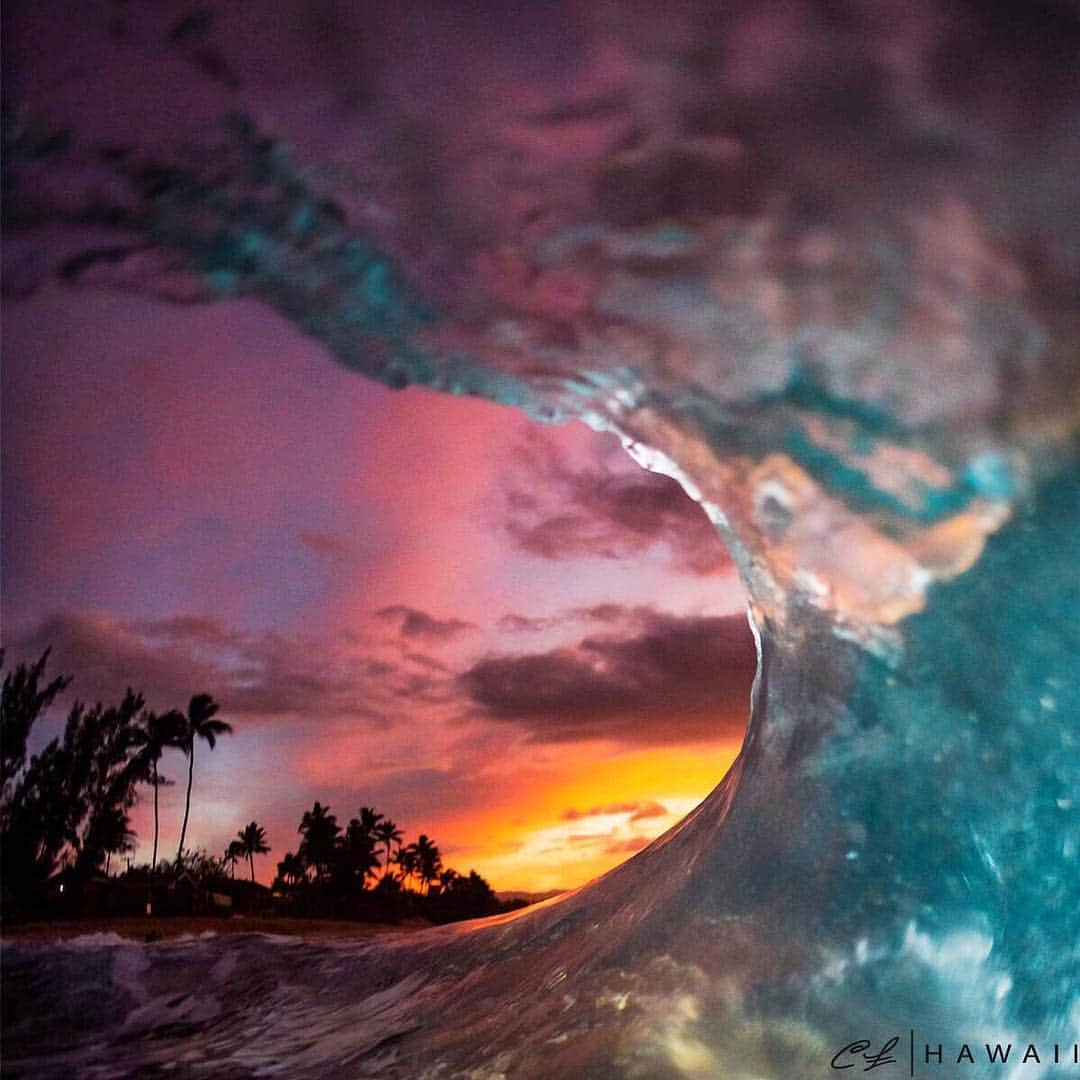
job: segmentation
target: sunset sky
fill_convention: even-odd
[[[326,350],[254,301],[184,304],[236,276],[187,232],[179,202],[142,191],[161,162],[188,161],[211,175],[273,161],[273,184],[319,197],[254,237],[300,261],[254,260],[315,334],[360,353],[345,286],[360,282],[335,261],[305,302],[313,221],[325,241],[372,244],[406,269],[408,286],[461,330],[483,312],[558,341],[605,306],[585,265],[611,265],[605,363],[634,365],[636,350],[673,337],[672,369],[758,374],[775,390],[791,358],[781,328],[792,316],[776,267],[805,257],[809,282],[843,249],[823,232],[796,253],[765,194],[791,187],[790,147],[816,163],[816,148],[848,139],[848,100],[901,110],[936,155],[951,112],[928,74],[946,31],[933,6],[886,6],[840,37],[834,11],[797,4],[738,4],[720,20],[708,3],[663,20],[601,4],[318,4],[286,0],[267,7],[24,3],[5,13],[5,88],[22,144],[23,225],[6,238],[3,394],[3,641],[14,661],[54,646],[54,668],[75,674],[74,693],[92,701],[137,686],[157,709],[184,705],[193,692],[212,692],[237,733],[198,759],[190,838],[215,853],[253,817],[266,828],[274,852],[258,865],[263,881],[297,840],[296,823],[317,798],[345,821],[366,803],[391,816],[412,836],[428,831],[457,870],[478,869],[499,889],[540,890],[583,883],[670,826],[721,778],[741,742],[754,661],[740,587],[706,518],[670,481],[640,472],[615,442],[576,425],[546,428],[493,404],[384,389],[335,364]],[[764,221],[740,236],[737,271],[652,294],[640,260],[665,279],[701,257],[690,233],[634,231],[667,218]],[[815,164],[793,204],[813,218],[833,180]],[[844,107],[802,120],[818,78],[840,89]],[[164,790],[163,851],[174,850],[182,787]],[[769,107],[745,133],[741,109],[759,97]],[[877,96],[870,61],[889,73],[892,98]],[[145,804],[135,811],[144,859],[151,831]],[[163,229],[190,257],[156,251]],[[173,753],[165,775],[182,779],[185,763]],[[956,71],[991,70],[965,60],[966,35]],[[431,347],[470,348],[452,334]],[[223,206],[247,190],[225,184]]]
[[[476,868],[501,891],[574,887],[625,858],[687,813],[721,777],[740,745],[753,662],[741,588],[703,513],[671,481],[642,472],[613,440],[581,426],[545,427],[503,407],[415,390],[391,392],[344,369],[287,324],[252,302],[183,308],[106,292],[52,287],[8,307],[5,318],[3,620],[9,660],[25,659],[52,644],[56,670],[73,673],[80,698],[115,697],[131,683],[157,708],[183,706],[194,691],[212,692],[237,733],[197,753],[190,840],[216,854],[253,817],[266,828],[273,852],[256,866],[263,881],[296,842],[299,817],[318,798],[345,821],[366,803],[391,816],[411,837],[427,831],[456,869]],[[162,792],[163,851],[174,849],[182,811],[182,783]],[[149,855],[149,801],[136,808],[140,860]],[[174,751],[162,766],[167,777],[183,779],[183,757]]]

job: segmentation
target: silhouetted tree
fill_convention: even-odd
[[[20,902],[43,897],[45,884],[62,860],[82,876],[103,867],[111,853],[129,849],[132,837],[128,813],[137,798],[137,785],[146,778],[146,763],[139,755],[138,733],[145,702],[130,689],[118,705],[107,707],[101,703],[89,708],[77,702],[70,708],[62,737],[55,738],[27,762],[26,742],[36,720],[69,681],[63,678],[41,685],[48,652],[33,665],[21,665],[4,679],[0,710],[3,732],[4,779],[0,808],[0,842],[4,851],[4,889]]]
[[[377,824],[375,828],[376,839],[385,846],[385,858],[383,874],[383,879],[389,873],[393,859],[393,850],[395,846],[399,848],[403,837],[403,833],[392,820],[384,816]]]
[[[159,788],[172,783],[158,773],[158,764],[166,748],[180,748],[183,744],[185,717],[179,711],[172,710],[161,715],[148,711],[144,716],[144,721],[136,736],[140,749],[140,754],[149,769],[149,782],[153,789],[154,824],[151,872],[156,871],[159,836]]]
[[[304,864],[312,869],[318,882],[324,882],[329,878],[334,865],[338,838],[342,830],[337,823],[336,816],[330,813],[328,808],[316,801],[311,811],[305,811],[298,830],[302,837],[298,853]]]
[[[232,727],[215,717],[219,707],[208,694],[193,696],[186,715],[174,711],[159,715],[146,710],[142,696],[129,689],[117,706],[73,704],[62,733],[27,762],[25,749],[35,721],[70,681],[63,678],[44,683],[47,651],[39,660],[5,675],[0,713],[0,779],[0,842],[3,846],[6,896],[18,890],[17,900],[39,899],[58,865],[68,866],[76,878],[110,866],[111,855],[132,850],[135,837],[128,818],[140,784],[150,783],[155,792],[155,836],[152,863],[128,871],[133,880],[154,881],[158,843],[158,788],[167,782],[157,769],[165,749],[176,745],[188,755],[188,786],[175,870],[187,872],[199,885],[210,885],[235,872],[235,864],[245,856],[254,882],[254,855],[270,852],[264,829],[253,821],[240,831],[219,860],[184,847],[190,811],[195,743],[202,738],[211,746]],[[488,883],[472,870],[467,877],[443,866],[439,848],[425,833],[403,848],[401,830],[388,817],[365,805],[343,830],[328,807],[317,802],[300,819],[301,846],[278,863],[275,883],[287,888],[304,885],[305,907],[315,912],[397,920],[412,911],[441,922],[493,913],[501,908]],[[365,886],[381,865],[380,846],[385,856],[385,868],[373,891]],[[400,880],[389,871],[395,863],[401,870]]]
[[[80,791],[84,794],[76,810],[83,813],[69,842],[75,852],[75,868],[84,873],[101,869],[110,850],[125,850],[124,837],[131,834],[127,815],[137,798],[137,785],[146,779],[147,762],[138,753],[144,706],[144,698],[129,688],[118,706],[107,708],[99,704],[79,714],[77,705],[65,731],[65,744],[74,767],[72,792]]]
[[[460,877],[459,872],[452,868],[444,868],[439,873],[437,877],[437,889],[440,894],[452,890]]]
[[[199,885],[211,885],[222,882],[228,877],[227,870],[224,860],[211,855],[202,848],[185,851],[181,861],[174,866],[175,871],[186,873]]]
[[[474,869],[467,876],[451,871],[444,871],[440,874],[438,891],[425,898],[426,914],[437,922],[443,922],[491,915],[503,909],[490,885]]]
[[[373,841],[375,840],[378,827],[385,816],[371,807],[363,806],[359,810],[357,819],[363,832]]]
[[[415,845],[411,844],[399,848],[395,861],[400,870],[401,885],[406,885],[412,877],[416,875],[418,868],[418,856]]]
[[[136,834],[130,827],[127,815],[121,811],[119,807],[111,807],[103,813],[98,827],[102,847],[105,853],[105,874],[109,873],[112,854],[119,854],[133,851],[135,847]]]
[[[407,855],[409,866],[408,873],[418,878],[423,892],[427,893],[432,882],[436,880],[442,866],[441,854],[437,846],[425,834],[421,834],[415,843],[408,845],[400,854]]]
[[[293,853],[287,853],[277,865],[277,878],[275,884],[279,883],[284,886],[297,886],[306,880],[306,868],[301,858]]]
[[[271,849],[266,842],[265,830],[253,821],[240,831],[234,843],[238,843],[240,855],[248,857],[252,883],[255,881],[253,855],[269,853]]]
[[[351,819],[346,829],[340,845],[339,857],[341,877],[355,883],[363,888],[366,880],[380,865],[375,849],[376,840],[373,834],[374,823],[369,818],[367,822],[361,817]]]
[[[226,722],[215,718],[220,708],[209,694],[199,694],[192,697],[184,721],[180,745],[188,757],[188,778],[184,818],[178,847],[177,862],[181,862],[189,817],[193,775],[194,752],[196,741],[201,739],[207,742],[212,751],[218,737],[232,732],[232,727]]]
[[[4,805],[10,794],[9,788],[26,763],[26,743],[33,725],[61,692],[70,684],[70,677],[59,676],[42,686],[41,681],[51,650],[47,648],[38,660],[31,665],[21,664],[5,675],[0,696],[0,808]],[[0,648],[0,669],[6,653]]]
[[[234,839],[227,846],[223,855],[223,865],[229,869],[230,873],[230,878],[235,878],[235,867],[237,863],[243,856],[243,846],[240,840]]]

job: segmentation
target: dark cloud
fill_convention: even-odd
[[[585,637],[575,645],[537,653],[494,656],[478,661],[460,678],[466,694],[491,717],[523,725],[534,739],[548,742],[607,737],[636,743],[673,743],[741,735],[747,714],[749,689],[756,666],[755,648],[743,615],[719,617],[676,616],[633,609],[631,625],[620,634]]]
[[[75,673],[72,692],[83,699],[113,698],[129,685],[143,691],[153,708],[182,707],[193,692],[211,692],[229,714],[267,717],[297,716],[314,717],[349,716],[375,720],[385,719],[386,704],[405,694],[429,702],[444,701],[448,679],[430,666],[401,657],[391,660],[364,654],[337,641],[321,641],[273,633],[253,633],[234,630],[212,618],[183,616],[152,621],[128,621],[93,613],[60,613],[45,620],[36,629],[10,642],[12,658],[30,657],[51,646],[54,670]]]
[[[422,611],[402,605],[396,605],[380,609],[376,614],[380,618],[396,623],[402,636],[413,638],[424,638],[443,641],[456,637],[465,632],[475,629],[475,624],[455,618],[440,620]]]
[[[643,470],[614,471],[602,465],[578,469],[570,467],[548,445],[536,443],[524,448],[519,456],[532,477],[539,473],[542,483],[533,483],[528,492],[511,488],[506,500],[506,531],[521,550],[551,560],[587,556],[620,559],[660,543],[667,545],[675,568],[698,575],[718,573],[731,564],[718,534],[699,505],[693,502],[673,479]]]
[[[637,821],[667,815],[667,810],[663,805],[657,802],[628,802],[595,806],[587,810],[580,810],[573,808],[569,808],[562,813],[561,820],[568,821],[576,821],[590,816],[610,814],[628,814],[630,821]]]

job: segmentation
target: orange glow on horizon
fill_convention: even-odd
[[[433,819],[427,831],[442,841],[445,861],[459,870],[477,869],[498,891],[543,891],[575,888],[610,870],[682,819],[708,795],[728,771],[742,744],[727,741],[689,746],[651,748],[610,753],[604,758],[585,747],[574,747],[559,770],[514,786],[510,798],[486,805],[480,813]]]

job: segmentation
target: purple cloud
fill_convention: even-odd
[[[642,470],[614,471],[602,466],[572,468],[550,447],[536,440],[522,449],[518,457],[531,474],[543,478],[526,491],[516,487],[507,492],[505,530],[519,549],[550,561],[588,556],[621,560],[661,543],[668,547],[673,568],[697,575],[716,574],[730,566],[730,558],[703,510],[670,478]]]
[[[378,617],[397,624],[399,632],[402,636],[412,638],[425,638],[440,641],[452,639],[468,631],[476,629],[475,624],[458,618],[438,619],[425,612],[402,605],[394,605],[383,608],[375,613]]]
[[[191,693],[212,692],[227,713],[268,718],[305,716],[313,718],[354,717],[384,724],[394,712],[393,702],[402,698],[435,703],[446,700],[446,687],[454,685],[436,663],[417,662],[416,654],[390,658],[366,653],[343,639],[311,639],[300,635],[233,630],[214,618],[185,616],[148,621],[125,620],[95,613],[57,613],[10,643],[12,657],[31,657],[52,646],[54,669],[75,673],[72,691],[82,699],[113,698],[130,685],[142,690],[153,707],[183,707]]]
[[[675,616],[663,613],[634,611],[622,633],[585,637],[575,645],[541,652],[491,656],[474,663],[461,677],[461,685],[472,702],[494,718],[522,725],[538,741],[558,742],[590,738],[610,738],[639,743],[675,743],[740,735],[745,724],[749,691],[756,665],[755,648],[744,617]]]

